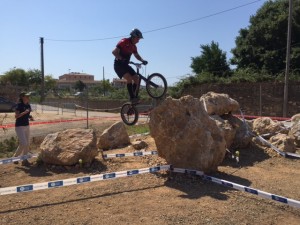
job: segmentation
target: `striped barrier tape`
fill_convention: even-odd
[[[245,186],[232,182],[214,177],[206,175],[201,171],[184,169],[180,168],[172,168],[171,166],[171,171],[175,172],[188,174],[195,175],[202,177],[202,179],[206,180],[228,187],[241,191],[245,192],[259,196],[263,198],[272,200],[292,206],[298,208],[300,208],[300,201],[292,199],[277,195],[266,192],[256,189]]]
[[[274,150],[275,151],[280,155],[284,157],[286,157],[299,158],[300,160],[300,155],[296,153],[284,152],[279,149],[275,146],[263,138],[262,136],[258,135],[257,138],[259,140],[263,143],[264,143]]]
[[[9,158],[3,159],[0,160],[0,165],[3,164],[7,164],[23,160],[27,159],[34,158],[38,157],[38,154],[27,154],[29,155],[24,155],[22,156]]]
[[[154,155],[156,155],[159,153],[156,151],[147,151],[145,152],[140,152],[126,153],[110,154],[104,154],[103,157],[104,159],[113,158],[120,158],[124,157],[137,156]]]
[[[103,156],[105,159],[107,155],[107,158],[121,157],[128,156],[135,156],[152,155],[156,155],[157,153],[157,151],[153,151],[149,152],[139,152],[131,153],[119,154],[111,154],[103,155]],[[23,160],[33,158],[37,158],[38,156],[38,154],[30,154],[26,155],[18,157],[14,157],[3,159],[0,160],[0,165],[3,164],[7,164]],[[149,134],[149,132],[145,132],[147,133],[137,134],[129,136],[129,138],[134,138],[144,136]]]
[[[18,193],[29,192],[39,190],[48,189],[86,183],[113,179],[148,173],[153,173],[158,172],[164,170],[169,170],[173,172],[181,173],[200,176],[203,179],[230,188],[256,195],[266,199],[273,200],[282,203],[286,204],[293,207],[300,208],[300,201],[296,200],[273,194],[249,187],[225,180],[210,176],[206,175],[201,171],[185,169],[181,168],[174,168],[170,165],[163,165],[159,166],[146,168],[129,170],[125,171],[115,172],[82,177],[70,178],[62,180],[51,181],[47,182],[17,186],[8,187],[4,188],[0,188],[0,195],[5,195]]]
[[[127,177],[140,174],[149,173],[153,173],[158,172],[162,170],[168,170],[170,169],[170,165],[162,165],[164,166],[159,166],[147,168],[129,170],[125,171],[115,172],[103,174],[99,174],[90,176],[79,177],[73,178],[68,178],[68,179],[52,181],[25,185],[9,187],[4,188],[0,188],[0,195],[5,195],[19,193],[34,191],[39,190],[48,189],[67,186],[78,184],[82,184],[90,182],[100,181],[119,178],[123,177]]]
[[[105,159],[112,158],[118,158],[134,156],[141,156],[152,155],[156,155],[159,153],[155,150],[151,151],[139,152],[126,153],[108,154],[103,154],[103,158]],[[24,156],[8,158],[0,160],[0,165],[3,164],[7,164],[12,163],[14,162],[23,160],[33,158],[37,158],[38,156],[38,154],[29,154]]]

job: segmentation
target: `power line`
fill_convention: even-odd
[[[255,1],[254,1],[241,5],[228,9],[214,13],[209,15],[194,19],[183,22],[176,24],[168,26],[155,29],[147,31],[142,32],[144,33],[148,33],[155,32],[163,30],[168,29],[175,27],[184,25],[190,23],[205,19],[218,15],[231,11],[247,6],[261,1],[263,0],[257,0]],[[122,38],[127,36],[129,35],[122,35],[120,36],[109,37],[103,38],[92,39],[74,40],[65,40],[53,39],[49,39],[45,38],[45,40],[49,41],[68,42],[82,42],[101,41],[113,39]]]
[[[190,23],[201,20],[211,17],[228,12],[240,8],[247,6],[251,4],[258,2],[263,0],[257,0],[246,4],[245,4],[232,8],[215,13],[205,16],[195,19],[191,20],[176,24],[168,26],[161,28],[156,29],[144,32],[144,33],[148,33],[162,30],[172,28],[178,26],[184,25]]]

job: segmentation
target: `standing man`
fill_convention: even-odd
[[[130,98],[131,103],[136,103],[140,100],[139,99],[136,92],[137,86],[139,83],[139,78],[135,71],[129,64],[132,53],[133,54],[137,60],[141,61],[145,66],[148,62],[141,57],[138,52],[137,49],[136,45],[143,36],[140,30],[136,28],[131,31],[130,36],[129,38],[124,38],[120,40],[115,48],[112,52],[112,53],[115,57],[114,64],[114,69],[120,79],[123,78],[127,80],[127,88]]]
[[[31,110],[31,106],[29,103],[29,98],[30,94],[23,92],[19,95],[19,102],[17,105],[15,112],[15,116],[16,120],[15,125],[15,130],[18,137],[19,143],[19,145],[14,155],[14,157],[26,155],[29,153],[30,132],[29,125],[29,120],[33,120],[33,118],[30,114]],[[30,165],[29,161],[26,159],[22,161],[22,165],[24,166],[28,166]],[[19,162],[15,162],[16,164]]]

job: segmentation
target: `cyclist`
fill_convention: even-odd
[[[129,38],[124,38],[119,41],[112,53],[115,57],[114,64],[114,69],[120,79],[123,78],[127,80],[127,88],[130,98],[131,103],[138,103],[139,99],[136,93],[137,86],[139,83],[139,77],[134,70],[129,64],[132,53],[137,60],[141,61],[145,66],[148,62],[142,58],[139,54],[137,50],[136,44],[138,43],[140,39],[143,39],[143,35],[139,29],[136,28],[131,31]]]

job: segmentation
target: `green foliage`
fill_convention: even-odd
[[[228,77],[218,77],[211,73],[203,72],[194,76],[190,75],[187,77],[183,78],[172,87],[170,87],[168,92],[172,97],[177,98],[181,97],[183,92],[190,87],[202,84],[209,83],[227,84],[234,83],[242,83],[249,82],[247,83],[264,82],[271,81],[284,82],[285,73],[284,72],[276,74],[277,75],[271,74],[265,70],[259,71],[249,68],[244,69],[239,69],[233,72],[232,76]],[[289,80],[292,81],[300,81],[300,71],[295,70],[290,73]]]
[[[126,126],[127,131],[128,135],[140,134],[150,132],[150,130],[148,124],[137,124],[139,125],[131,126]]]
[[[258,10],[256,14],[250,18],[250,26],[247,28],[240,29],[239,35],[236,39],[236,47],[232,49],[233,57],[230,63],[237,65],[237,69],[242,69],[251,68],[252,70],[267,71],[267,73],[276,76],[285,69],[287,31],[288,17],[288,11],[289,1],[276,0],[274,1],[266,1],[264,5]],[[300,4],[294,4],[292,24],[291,49],[291,62],[290,69],[299,69],[300,53],[299,41],[300,39]]]
[[[89,90],[91,94],[92,92],[92,95],[97,96],[106,96],[110,94],[113,90],[114,89],[110,83],[109,80],[103,80],[105,81],[100,81],[100,84],[96,86],[92,87]]]
[[[0,84],[2,85],[6,85],[10,84],[12,85],[24,87],[25,90],[30,91],[35,91],[36,93],[40,93],[41,89],[42,77],[41,71],[37,69],[31,69],[27,71],[18,68],[14,68],[4,73],[6,74],[2,75],[4,76],[0,76]],[[47,75],[44,77],[45,87],[45,91],[54,90],[56,86],[56,81],[51,75]]]
[[[107,97],[110,99],[128,100],[129,99],[129,95],[126,87],[122,88],[117,88],[119,89],[113,88]],[[139,97],[144,100],[146,100],[150,99],[150,98],[145,88],[141,88],[139,91]]]
[[[0,157],[11,157],[17,148],[18,147],[18,143],[16,139],[17,138],[11,137],[10,139],[6,139],[2,142],[0,142]]]
[[[273,79],[275,78],[266,71],[258,72],[249,68],[245,68],[247,69],[241,69],[236,71],[233,75],[226,83],[237,83],[248,82],[252,83],[259,82],[275,80]]]
[[[54,78],[53,79],[51,75],[46,75],[44,78],[45,86],[45,90],[47,91],[51,90],[55,90],[56,86],[56,80]]]
[[[1,77],[0,83],[3,85],[11,84],[13,85],[24,86],[28,86],[29,84],[28,76],[27,75],[25,70],[17,68],[14,68],[7,72],[2,76]]]
[[[40,70],[36,69],[31,69],[27,71],[26,74],[29,84],[33,86],[33,87],[37,87],[37,86],[41,85],[42,81],[42,75]]]
[[[74,86],[75,90],[77,90],[81,92],[86,88],[86,84],[80,80],[79,80],[77,81],[76,81]]]
[[[201,50],[201,55],[196,57],[192,57],[192,62],[191,67],[194,73],[199,74],[204,72],[208,72],[214,75],[215,76],[221,77],[225,77],[230,76],[230,69],[226,59],[226,53],[222,51],[219,47],[218,43],[212,41],[210,45],[202,45],[199,47],[203,50]]]
[[[171,88],[169,92],[172,96],[176,98],[180,97],[184,90],[192,86],[205,83],[222,83],[261,82],[269,81],[284,82],[286,62],[286,46],[289,2],[282,0],[275,0],[273,1],[266,1],[263,6],[259,9],[255,15],[250,17],[250,26],[239,31],[239,35],[236,39],[236,47],[232,49],[233,57],[230,62],[234,65],[237,65],[237,69],[232,71],[227,68],[226,57],[225,53],[220,50],[218,44],[212,41],[210,45],[201,45],[202,52],[200,56],[196,57],[192,57],[192,62],[191,67],[196,75],[190,75],[182,79]],[[292,22],[291,53],[289,81],[300,81],[300,11],[300,4],[294,4],[292,16]]]
[[[289,72],[291,72],[289,76],[289,79],[297,82],[300,82],[300,69],[298,70],[293,70]]]

